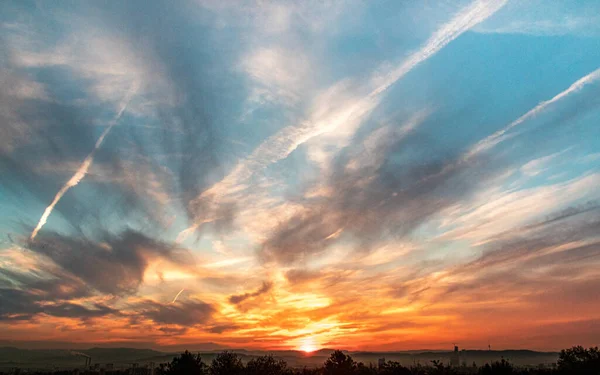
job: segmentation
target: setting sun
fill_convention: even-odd
[[[308,344],[301,346],[300,350],[304,352],[309,353],[313,352],[317,350],[316,346]]]
[[[318,349],[316,344],[314,338],[310,337],[303,339],[301,346],[299,347],[300,351],[302,351],[306,353],[310,353],[315,351]]]

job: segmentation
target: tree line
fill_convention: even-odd
[[[199,354],[195,355],[187,351],[174,358],[170,363],[161,364],[157,371],[159,375],[447,375],[473,374],[484,375],[497,375],[524,374],[535,375],[539,374],[558,375],[569,374],[580,375],[600,375],[600,352],[597,346],[587,349],[579,346],[560,351],[556,366],[552,368],[526,369],[515,366],[508,361],[504,359],[478,367],[455,367],[436,361],[427,366],[417,365],[410,367],[406,367],[395,361],[387,361],[377,366],[356,361],[350,356],[339,350],[334,351],[321,367],[297,369],[288,367],[287,363],[270,355],[253,358],[244,364],[240,356],[233,352],[226,351],[219,354],[208,364],[204,362]]]

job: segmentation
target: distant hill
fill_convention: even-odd
[[[499,360],[503,358],[509,360],[512,364],[523,366],[555,363],[558,358],[558,352],[540,352],[528,350],[502,350],[498,351],[492,350],[460,350],[460,362],[470,366],[474,363],[479,366],[488,363]],[[406,366],[417,364],[430,364],[432,360],[438,360],[447,363],[452,355],[452,351],[411,351],[409,352],[354,352],[350,353],[355,360],[375,364],[378,358],[384,358],[387,360],[397,361]]]
[[[16,367],[45,369],[54,368],[68,368],[83,367],[86,359],[68,349],[24,349],[13,347],[0,347],[0,369],[12,368]],[[149,349],[142,349],[122,347],[95,347],[87,349],[78,349],[77,352],[90,356],[93,364],[104,364],[111,363],[117,368],[128,368],[134,363],[142,365],[152,362],[156,364],[168,362],[186,348],[182,346],[179,350],[160,351]],[[474,363],[480,365],[504,358],[517,365],[534,365],[555,363],[558,357],[558,353],[552,352],[539,352],[528,350],[505,350],[499,351],[477,350],[462,350],[460,354],[461,361],[470,366]],[[432,360],[449,361],[452,351],[427,351],[377,352],[357,351],[348,353],[357,361],[376,364],[379,358],[395,361],[407,366],[415,364],[429,364]],[[277,358],[285,360],[290,367],[314,367],[322,365],[334,349],[322,349],[312,353],[289,350],[281,351],[269,351],[234,349],[228,349],[239,354],[244,362],[261,355],[271,354]],[[224,348],[220,347],[214,350],[193,350],[190,344],[188,351],[199,352],[203,360],[208,363]]]

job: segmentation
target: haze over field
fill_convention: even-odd
[[[597,1],[450,0],[446,1],[210,1],[65,1],[0,1],[0,341],[8,346],[52,348],[104,346],[158,349],[206,347],[312,351],[328,347],[355,351],[450,350],[454,344],[472,349],[530,349],[552,352],[575,345],[597,346],[600,333],[600,6]]]
[[[90,356],[92,365],[106,368],[106,364],[111,364],[116,369],[129,369],[133,363],[143,366],[169,362],[181,353],[127,348],[98,348],[82,349],[76,352],[62,349],[46,350],[28,350],[6,347],[0,349],[0,373],[15,367],[32,369],[46,369],[61,368],[65,369],[82,368],[86,361],[82,355]],[[470,366],[474,363],[481,365],[508,357],[513,364],[524,366],[537,366],[541,364],[550,365],[556,362],[559,353],[547,352],[537,352],[525,350],[495,351],[461,351],[461,359]],[[417,364],[428,366],[432,360],[447,362],[452,355],[452,351],[417,351],[415,352],[352,352],[347,354],[356,360],[368,364],[377,365],[380,358],[384,358],[388,361],[396,361],[404,366],[413,366]],[[323,349],[310,353],[295,351],[276,351],[240,350],[234,351],[244,363],[262,356],[271,355],[279,360],[283,360],[292,368],[315,368],[321,366],[334,351],[330,349]],[[219,351],[200,350],[198,353],[205,363],[210,363],[219,355]]]

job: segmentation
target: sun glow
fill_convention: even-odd
[[[316,344],[314,338],[310,337],[306,337],[308,338],[303,339],[301,344],[299,348],[302,351],[306,353],[311,353],[317,350],[318,349]]]

